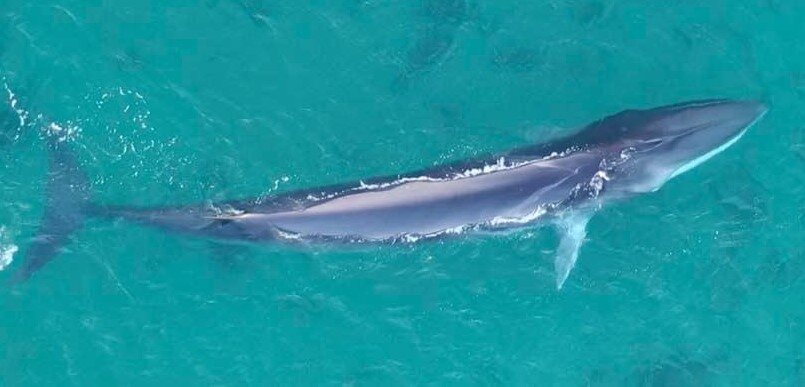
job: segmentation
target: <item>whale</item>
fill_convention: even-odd
[[[337,248],[344,245],[414,243],[478,232],[508,230],[526,227],[554,226],[558,232],[559,240],[554,261],[557,288],[561,289],[576,263],[585,239],[589,220],[604,206],[658,190],[669,180],[697,166],[736,143],[769,110],[762,101],[715,99],[688,102],[653,108],[627,110],[595,121],[564,137],[543,143],[522,146],[507,152],[406,173],[370,178],[329,186],[308,188],[254,198],[163,207],[141,207],[93,202],[91,182],[68,142],[46,135],[49,163],[43,218],[36,235],[26,250],[22,267],[16,272],[15,283],[25,281],[59,254],[89,218],[120,219],[187,235],[224,241],[242,241],[256,243],[280,243],[303,246],[323,244]]]

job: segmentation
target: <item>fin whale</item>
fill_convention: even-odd
[[[699,164],[736,142],[768,110],[764,104],[752,101],[708,100],[689,102],[643,110],[627,110],[591,123],[576,133],[549,143],[527,146],[487,158],[457,162],[429,169],[332,186],[306,189],[252,199],[172,207],[144,208],[92,203],[90,183],[67,143],[48,138],[50,159],[44,215],[36,237],[26,251],[24,264],[15,275],[16,283],[28,279],[57,255],[89,217],[120,218],[166,230],[215,239],[257,242],[314,243],[368,243],[409,242],[479,230],[495,230],[542,224],[554,225],[561,234],[555,260],[556,286],[561,288],[575,264],[586,235],[586,223],[602,205],[659,189],[665,182]]]

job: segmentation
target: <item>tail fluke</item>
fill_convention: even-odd
[[[42,221],[35,237],[25,253],[24,265],[17,273],[13,282],[17,283],[25,281],[54,258],[68,243],[73,233],[84,225],[90,202],[90,183],[86,175],[80,167],[74,154],[68,142],[59,140],[58,136],[46,134],[49,157],[49,169],[45,191],[46,196]]]

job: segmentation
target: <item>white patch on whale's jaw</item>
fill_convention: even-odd
[[[697,158],[686,163],[679,167],[666,179],[669,180],[696,167],[725,150],[737,142],[746,132],[748,128],[718,147]]]

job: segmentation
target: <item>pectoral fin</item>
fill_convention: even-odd
[[[556,225],[560,235],[560,241],[557,250],[555,260],[556,283],[557,289],[561,289],[568,276],[575,265],[582,244],[586,235],[586,226],[590,219],[592,214],[573,214],[564,217],[557,221]]]

